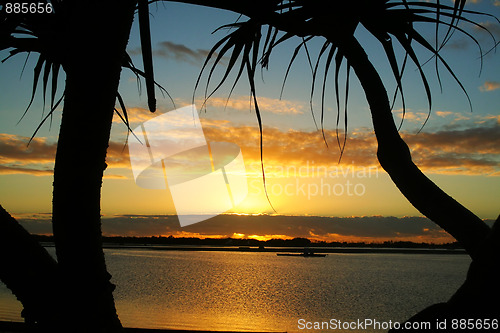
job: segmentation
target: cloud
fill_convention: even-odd
[[[128,108],[128,106],[126,110],[127,114],[127,118],[132,128],[135,124],[139,124],[149,120],[157,116],[157,113],[153,113],[148,110],[144,108],[132,107]],[[118,123],[123,123],[123,121],[115,111],[113,118],[113,122]],[[123,112],[121,108],[117,108],[117,109],[124,118]]]
[[[485,28],[494,36],[497,41],[499,36],[500,38],[500,26],[498,23],[498,21],[488,21],[484,22],[479,23]],[[486,33],[486,31],[485,30],[478,27],[474,28],[478,30],[484,32],[482,33]],[[497,1],[495,4],[497,6],[500,6],[500,5],[498,5],[498,0]]]
[[[498,115],[480,116],[472,127],[457,129],[447,129],[435,132],[422,132],[418,134],[401,133],[412,151],[413,160],[424,172],[442,174],[481,175],[498,176],[500,169],[500,119]],[[293,166],[297,167],[313,164],[318,167],[328,167],[337,166],[340,155],[337,139],[337,133],[333,130],[325,130],[324,135],[329,147],[325,143],[321,131],[282,130],[270,127],[263,127],[263,155],[265,167],[277,171],[277,166]],[[0,134],[0,174],[10,174],[21,173],[42,176],[51,174],[56,150],[56,144],[49,142],[44,138],[36,138],[28,148],[26,145],[29,138],[8,134]],[[241,149],[250,174],[254,172],[260,175],[260,135],[257,125],[236,125],[226,120],[202,119],[203,130],[207,140],[218,142],[232,142],[238,145]],[[362,128],[350,131],[347,135],[347,142],[340,166],[349,166],[353,168],[380,167],[376,157],[377,144],[372,129]],[[130,170],[130,162],[127,149],[124,141],[111,141],[108,149],[106,178],[123,179],[128,175],[116,169]],[[439,117],[456,118],[461,115],[448,111],[437,111]],[[344,134],[341,130],[338,137],[342,143]],[[270,171],[269,177],[281,176]]]
[[[438,243],[452,242],[453,238],[428,219],[423,217],[386,217],[378,216],[344,217],[292,216],[256,215],[242,215],[224,214],[194,225],[182,228],[180,227],[176,216],[168,215],[129,215],[109,216],[102,218],[102,229],[105,236],[161,236],[216,238],[248,238],[266,240],[272,238],[286,238],[303,237],[320,241],[384,241],[388,240],[399,241],[431,242]],[[19,222],[30,232],[40,234],[51,234],[50,215],[41,216],[17,216]]]
[[[431,133],[423,132],[416,134],[402,133],[403,137],[412,150],[413,159],[424,172],[447,174],[487,175],[496,175],[500,169],[500,125],[497,118],[491,118],[475,127],[458,130],[444,130]],[[263,135],[263,151],[264,163],[270,166],[277,165],[299,167],[308,163],[313,163],[319,167],[336,165],[339,157],[339,150],[335,131],[325,131],[325,136],[330,147],[326,147],[320,131],[309,132],[289,130],[285,132],[275,128],[264,128]],[[249,126],[243,126],[231,127],[227,124],[220,124],[204,128],[207,139],[214,141],[230,141],[239,145],[242,149],[245,161],[254,165],[260,165],[259,133],[257,128]],[[377,145],[373,132],[367,128],[348,133],[347,144],[342,160],[342,166],[347,164],[365,168],[379,166],[376,156]]]
[[[440,117],[447,117],[455,114],[453,113],[455,112],[449,111],[435,111],[435,114]]]
[[[488,92],[500,89],[500,82],[492,81],[486,81],[480,88],[479,86],[480,91],[484,92]]]
[[[267,112],[275,114],[282,114],[286,115],[293,114],[303,114],[308,107],[304,102],[298,101],[279,99],[264,97],[258,97],[259,108],[261,112]],[[249,96],[233,96],[229,99],[222,97],[212,97],[206,101],[202,99],[198,99],[194,102],[200,110],[203,107],[211,107],[219,109],[223,109],[227,108],[240,111],[248,111],[253,109],[253,102]],[[145,108],[131,107],[127,109],[127,116],[132,128],[137,125],[156,117],[160,114],[169,111],[163,110],[159,110],[155,113],[152,113]],[[176,101],[177,108],[187,106],[191,104],[184,101]],[[122,119],[115,113],[113,118],[113,122],[118,123],[123,123]],[[121,108],[118,109],[123,116]]]
[[[56,149],[56,143],[48,142],[46,138],[34,138],[28,146],[29,138],[16,135],[0,133],[0,174],[28,174],[40,176],[50,175],[52,172]]]
[[[500,118],[494,115],[478,117],[474,127],[433,132],[422,132],[418,134],[402,133],[404,139],[412,150],[413,161],[425,172],[440,174],[483,175],[497,176],[500,170]],[[331,129],[324,132],[328,147],[325,143],[321,131],[309,131],[285,130],[263,127],[263,157],[267,177],[284,177],[278,166],[299,167],[309,164],[318,167],[327,167],[338,166],[340,151],[337,141],[337,133]],[[201,119],[207,141],[222,142],[233,142],[241,148],[249,174],[260,175],[260,134],[257,126],[243,125],[235,125],[226,120]],[[376,155],[377,143],[372,129],[362,128],[350,131],[347,135],[347,142],[340,166],[356,168],[380,168]],[[108,163],[111,168],[130,168],[127,151],[123,152],[123,144],[111,142],[108,154]],[[437,111],[440,117],[459,119],[461,114],[448,111]],[[339,138],[342,143],[344,133],[340,131]]]
[[[445,46],[445,48],[449,49],[458,50],[464,50],[468,48],[474,44],[471,40],[464,37],[457,37],[459,38],[454,38],[447,42]]]
[[[0,134],[0,175],[19,174],[25,174],[37,176],[49,176],[53,174],[53,169],[57,145],[55,142],[49,142],[46,137],[34,138],[28,147],[29,138],[27,137],[9,134]],[[111,141],[109,145],[107,157],[107,163],[111,165],[115,168],[129,168],[130,166],[128,155],[123,142],[115,142]],[[106,175],[106,178],[111,178],[116,179],[125,177],[117,175]]]
[[[46,170],[33,168],[17,167],[12,167],[8,166],[0,165],[0,175],[24,174],[26,174],[38,176],[48,176],[53,175],[53,171],[52,169],[48,169]]]
[[[393,110],[393,112],[396,116],[397,117],[404,120],[405,122],[409,122],[423,124],[429,116],[429,112],[419,112],[411,111],[411,109],[406,108],[405,112],[403,116],[403,109]]]
[[[156,45],[153,49],[153,55],[169,60],[174,60],[191,64],[200,67],[204,62],[209,53],[209,50],[201,49],[192,49],[182,44],[174,43],[170,41],[164,41],[156,44]],[[128,50],[130,55],[140,55],[142,51],[140,47],[134,49]],[[215,54],[211,56],[217,58],[217,53],[213,53]],[[223,58],[221,63],[225,63],[225,58]]]
[[[471,128],[460,130],[446,130],[433,133],[421,133],[414,135],[404,135],[405,142],[414,147],[414,150],[423,149],[430,149],[436,154],[439,152],[453,152],[459,154],[500,154],[500,127],[498,123],[485,126]]]
[[[337,163],[339,158],[339,151],[335,131],[325,131],[325,136],[331,147],[326,146],[320,131],[309,132],[292,130],[284,131],[274,128],[263,128],[263,151],[264,163],[270,166],[299,166],[304,165],[308,162],[320,166],[329,166]],[[205,127],[204,131],[208,140],[215,141],[226,141],[233,142],[241,147],[246,163],[256,166],[260,165],[260,142],[258,128],[251,126],[228,127]],[[369,132],[360,132],[349,136],[348,143],[348,148],[343,160],[358,165],[377,165],[376,154],[376,145],[373,135]]]
[[[476,34],[473,36],[477,39],[483,48],[483,51],[486,51],[494,47],[497,42],[500,38],[500,24],[496,21],[487,21],[483,22],[479,22],[479,26],[474,26],[472,32]],[[469,40],[470,44],[472,45],[472,40]]]
[[[128,177],[122,175],[110,174],[106,174],[102,177],[105,179],[116,179],[120,180],[124,179],[128,179]]]
[[[182,44],[177,44],[169,41],[165,41],[157,44],[159,48],[155,51],[155,55],[163,57],[167,59],[174,59],[180,61],[186,62],[197,66],[203,64],[209,52],[208,50],[200,49],[193,50],[189,48]]]
[[[11,134],[0,133],[0,150],[2,154],[0,157],[0,163],[5,164],[20,161],[25,165],[33,163],[50,163],[54,161],[56,147],[56,143],[49,143],[45,137],[34,138],[29,144],[29,139],[30,138]]]
[[[268,112],[276,114],[302,114],[306,106],[303,102],[285,100],[263,97],[258,97],[258,101],[259,109],[264,112]],[[211,98],[206,101],[206,106],[221,107],[226,107],[237,110],[250,110],[253,106],[248,96],[239,96],[237,97],[231,97],[228,101],[226,98],[214,97]]]
[[[492,124],[486,122],[483,126],[459,130],[446,130],[433,133],[420,133],[416,135],[405,135],[404,139],[412,149],[413,158],[416,162],[424,171],[436,173],[451,174],[475,174],[492,175],[496,174],[500,168],[500,126],[497,120]]]
[[[190,232],[229,235],[236,233],[247,235],[261,235],[282,234],[292,237],[305,237],[320,240],[338,241],[367,239],[376,240],[416,239],[420,237],[424,237],[442,242],[443,238],[450,239],[448,235],[444,234],[440,228],[426,218],[414,217],[404,218],[372,216],[368,217],[336,217],[272,216],[265,215],[253,216],[221,215],[213,219],[184,229]]]
[[[487,21],[485,22],[478,22],[479,25],[469,25],[470,29],[466,28],[466,30],[473,35],[473,36],[479,43],[483,49],[483,51],[487,50],[495,45],[495,40],[498,41],[500,34],[500,25],[495,21]],[[446,43],[445,48],[455,50],[463,50],[467,49],[472,46],[477,48],[476,44],[472,38],[462,35],[458,37],[455,36]],[[494,6],[498,6],[499,0],[495,0]],[[476,0],[476,2],[469,1],[466,3],[480,3]]]
[[[484,124],[492,121],[492,120],[497,122],[497,124],[500,124],[500,115],[487,115],[481,117],[474,122],[477,124]]]

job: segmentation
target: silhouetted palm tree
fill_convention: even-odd
[[[56,101],[57,77],[61,67],[66,75],[62,119],[56,154],[53,187],[53,231],[56,245],[57,269],[55,288],[51,293],[52,316],[46,316],[47,307],[33,301],[38,294],[34,293],[19,300],[31,311],[23,313],[28,322],[36,322],[43,326],[57,327],[60,331],[77,331],[94,332],[120,329],[121,325],[116,314],[112,293],[114,287],[107,272],[102,249],[100,213],[100,193],[111,126],[122,66],[129,64],[125,51],[129,36],[137,1],[51,1],[53,12],[41,14],[21,14],[1,12],[0,23],[0,50],[11,48],[11,55],[27,52],[39,53],[35,69],[33,95],[40,77],[45,92],[50,85],[51,99],[50,116],[62,99]],[[5,271],[2,279],[14,280],[21,272]],[[13,291],[17,295],[30,288],[28,280],[25,286],[17,285]],[[35,254],[41,250],[26,246]],[[49,86],[49,74],[52,73],[52,82]],[[9,1],[2,1],[3,9]],[[2,219],[2,223],[9,223],[9,219]],[[28,5],[40,3],[31,0]],[[48,265],[47,274],[51,271]]]
[[[49,273],[58,282],[52,284],[55,310],[50,314],[26,293],[27,288],[37,289],[35,294],[42,295],[41,286],[31,284],[30,280],[10,285],[25,307],[27,320],[63,330],[67,326],[84,331],[113,331],[121,329],[112,295],[113,286],[109,280],[102,250],[100,222],[100,190],[116,97],[126,112],[118,93],[119,75],[122,67],[131,68],[136,74],[145,76],[148,89],[148,100],[151,111],[155,108],[150,46],[147,19],[147,0],[133,1],[92,1],[86,2],[53,0],[54,13],[50,15],[0,15],[0,51],[11,47],[13,55],[24,52],[35,52],[41,54],[34,69],[35,76],[33,94],[40,76],[45,90],[51,73],[51,114],[63,99],[56,101],[57,75],[61,67],[66,74],[63,115],[57,151],[54,176],[53,225],[58,263],[56,267],[40,247],[32,246],[26,233],[14,231],[15,222],[5,211],[0,216],[0,228],[35,255],[41,257]],[[338,86],[338,74],[343,63],[356,74],[365,92],[370,108],[378,145],[378,160],[401,191],[415,207],[461,242],[474,260],[470,276],[465,285],[449,303],[440,307],[444,317],[464,308],[464,302],[475,297],[476,311],[484,308],[484,272],[497,273],[493,264],[498,258],[498,226],[491,231],[480,219],[441,190],[414,165],[407,144],[401,138],[391,112],[391,104],[383,82],[354,33],[361,24],[382,44],[392,68],[399,92],[404,99],[401,79],[407,59],[418,67],[430,104],[431,93],[419,58],[414,49],[415,43],[423,46],[454,75],[438,52],[454,31],[462,32],[476,40],[457,24],[463,22],[482,27],[465,16],[476,13],[464,10],[465,0],[456,0],[454,7],[439,3],[374,0],[328,2],[297,0],[284,1],[272,0],[187,0],[176,1],[235,11],[248,17],[247,21],[229,25],[236,29],[216,44],[209,57],[219,50],[214,67],[226,53],[232,53],[223,81],[233,69],[237,67],[237,81],[244,71],[248,76],[262,136],[262,127],[254,79],[257,65],[268,66],[272,51],[282,42],[296,36],[303,38],[297,51],[313,37],[320,36],[326,39],[319,53],[320,58],[325,57],[325,73],[334,65],[335,80]],[[125,50],[137,2],[138,3],[145,72],[139,71],[133,66]],[[438,37],[438,27],[444,26],[444,43],[429,43],[413,26],[420,22],[435,25]],[[406,50],[403,65],[398,64],[393,44],[395,40]],[[0,279],[13,282],[20,271],[3,271]],[[262,46],[262,28],[269,27]],[[313,70],[314,79],[318,71],[319,58]],[[31,273],[39,272],[39,267],[32,269]],[[493,296],[499,296],[497,287]]]
[[[421,173],[411,160],[409,149],[400,136],[393,118],[391,104],[383,82],[354,33],[357,27],[362,26],[381,43],[392,68],[395,80],[405,106],[402,78],[406,61],[413,61],[419,71],[430,105],[432,100],[431,91],[421,65],[422,61],[417,55],[415,45],[421,46],[432,54],[449,72],[463,89],[462,85],[439,52],[454,31],[460,31],[477,43],[473,36],[458,26],[459,20],[484,29],[481,25],[463,16],[463,14],[478,14],[463,9],[464,1],[455,1],[455,7],[440,4],[400,1],[374,1],[338,2],[333,6],[326,2],[293,0],[289,1],[266,1],[267,6],[256,11],[240,10],[251,18],[247,21],[228,25],[235,30],[220,41],[212,50],[203,68],[208,65],[208,61],[218,50],[217,57],[210,73],[224,55],[231,53],[230,61],[223,78],[214,90],[218,89],[236,64],[239,56],[241,60],[236,81],[240,78],[243,71],[247,72],[260,126],[260,118],[254,80],[255,72],[258,64],[267,68],[272,51],[281,43],[295,36],[303,38],[296,52],[314,37],[320,36],[326,39],[320,51],[316,64],[313,69],[313,81],[316,77],[319,61],[325,57],[325,75],[333,63],[335,67],[335,81],[337,86],[340,67],[345,63],[348,73],[351,68],[360,81],[369,104],[378,144],[378,157],[381,164],[401,191],[416,208],[460,241],[472,257],[489,232],[487,225],[480,219],[446,194]],[[415,23],[436,24],[436,30],[442,25],[448,30],[443,43],[433,45],[423,37],[415,27]],[[402,68],[397,61],[395,47],[396,41],[406,52]],[[261,57],[259,49],[263,37],[262,30],[268,24]],[[202,3],[202,1],[188,1],[192,3]],[[282,36],[278,36],[279,31],[285,32]],[[217,5],[223,1],[212,1]]]
[[[474,20],[474,16],[487,15],[463,9],[466,0],[456,0],[453,6],[440,3],[376,0],[327,2],[299,0],[284,1],[265,1],[259,9],[243,8],[240,2],[238,10],[249,17],[248,21],[227,25],[235,30],[215,45],[203,67],[205,70],[211,57],[217,56],[208,76],[207,87],[210,82],[213,70],[224,55],[230,55],[230,60],[223,77],[208,97],[219,88],[234,68],[237,72],[236,84],[243,72],[247,74],[261,132],[261,160],[262,156],[262,127],[254,79],[257,66],[267,67],[272,52],[279,44],[294,37],[302,38],[293,55],[287,73],[299,50],[306,47],[311,38],[320,36],[326,39],[320,50],[315,66],[311,65],[313,78],[311,96],[314,92],[319,61],[325,59],[324,78],[322,84],[322,101],[324,101],[326,79],[330,66],[334,67],[337,107],[339,102],[338,77],[341,66],[346,65],[348,81],[351,68],[360,81],[369,105],[378,146],[377,156],[381,165],[402,193],[414,207],[449,233],[461,243],[473,259],[468,280],[447,304],[439,305],[440,313],[432,314],[438,317],[463,318],[466,313],[473,318],[493,318],[499,316],[499,305],[491,306],[490,300],[498,303],[500,289],[494,281],[500,277],[496,262],[500,258],[498,222],[492,230],[478,217],[447,194],[422,173],[412,160],[409,148],[400,136],[392,114],[391,102],[381,78],[355,34],[357,27],[362,26],[381,43],[391,67],[403,105],[403,118],[405,111],[405,99],[402,79],[407,62],[413,62],[420,74],[430,107],[432,100],[431,90],[422,67],[423,61],[416,51],[417,46],[429,52],[436,62],[444,66],[448,72],[456,81],[468,98],[467,92],[440,52],[453,33],[460,32],[477,44],[482,58],[484,54],[478,41],[463,26],[471,26],[489,32],[485,27]],[[416,27],[417,23],[434,24],[436,42],[429,42]],[[227,1],[216,0],[207,2],[230,9],[230,5]],[[399,65],[395,48],[397,44],[405,51]],[[323,129],[323,104],[320,123]],[[342,155],[345,143],[339,142]],[[429,316],[433,311],[427,311],[422,315]],[[261,31],[268,25],[266,35]],[[194,0],[189,3],[202,3]],[[491,34],[496,47],[497,43]]]

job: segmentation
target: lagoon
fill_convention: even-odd
[[[303,328],[300,322],[348,322],[370,320],[381,323],[390,322],[401,322],[429,305],[447,300],[464,281],[470,260],[466,255],[398,253],[330,253],[324,258],[281,257],[272,252],[192,251],[157,251],[145,249],[105,249],[109,269],[117,286],[115,296],[118,312],[123,324],[128,327],[211,330],[314,332],[325,331]],[[0,320],[21,320],[19,314],[21,307],[5,286],[0,285]],[[368,327],[363,332],[378,330]]]

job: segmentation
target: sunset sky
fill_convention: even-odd
[[[245,164],[249,192],[246,198],[230,212],[240,214],[266,214],[309,217],[301,219],[254,219],[254,223],[243,217],[233,226],[224,216],[181,229],[172,216],[176,213],[169,190],[147,189],[136,186],[126,145],[127,129],[116,116],[114,122],[102,195],[102,210],[107,234],[230,236],[271,236],[361,240],[401,238],[399,239],[446,241],[446,236],[406,201],[376,160],[376,143],[367,102],[356,78],[352,74],[349,89],[347,144],[340,163],[336,134],[336,108],[332,71],[327,86],[325,129],[326,145],[314,122],[309,105],[311,74],[305,53],[300,53],[290,73],[281,100],[280,93],[283,78],[294,49],[301,42],[297,39],[280,46],[271,58],[270,68],[257,75],[257,92],[262,113],[264,146],[263,155],[267,192],[274,211],[264,195],[260,158],[258,122],[249,99],[249,86],[244,76],[227,102],[227,97],[233,81],[229,80],[202,108],[207,75],[203,76],[194,98],[206,139],[211,142],[232,142],[240,147]],[[433,92],[432,112],[424,128],[419,132],[428,115],[429,109],[424,89],[414,68],[409,66],[403,83],[407,100],[407,112],[400,132],[410,147],[415,163],[445,191],[483,219],[495,219],[500,212],[500,72],[498,49],[483,58],[482,71],[477,45],[457,32],[442,53],[463,83],[473,104],[472,113],[466,96],[444,67],[439,67],[444,90],[440,91],[433,61],[424,66]],[[51,232],[46,228],[51,209],[52,173],[62,107],[56,111],[51,124],[45,123],[28,148],[27,142],[44,116],[41,87],[27,115],[19,122],[31,98],[32,72],[37,57],[32,54],[20,79],[25,57],[17,56],[0,65],[0,204],[36,232]],[[239,19],[237,14],[212,9],[173,3],[151,5],[152,40],[156,80],[166,88],[176,104],[158,94],[158,110],[154,115],[148,111],[145,90],[139,95],[136,79],[131,71],[123,70],[119,91],[127,106],[132,128],[171,110],[191,104],[195,83],[208,51],[227,31],[212,33],[216,28]],[[358,36],[383,78],[391,97],[396,86],[380,46],[359,27]],[[470,1],[469,9],[488,12],[500,18],[500,2],[496,0]],[[137,24],[133,25],[128,51],[138,68],[142,68]],[[478,17],[478,21],[488,27],[496,39],[500,41],[500,24],[487,17]],[[494,42],[485,32],[469,27],[487,51]],[[318,38],[308,44],[312,59],[316,58],[323,41]],[[318,88],[314,101],[316,120],[320,119],[320,98]],[[402,114],[400,101],[394,106],[394,117],[399,124]],[[341,139],[345,132],[342,108],[339,128]],[[225,69],[223,64],[211,84],[212,89]],[[421,30],[427,36],[434,36],[433,27]],[[61,76],[59,85],[61,94],[65,78]],[[88,132],[92,135],[92,124],[88,123]],[[9,53],[2,52],[0,58],[5,58]]]

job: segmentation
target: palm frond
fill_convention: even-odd
[[[312,116],[315,126],[318,131],[318,128],[314,114],[313,102],[315,86],[317,72],[318,70],[320,61],[324,53],[329,47],[331,43],[325,42],[322,47],[317,58],[313,71],[311,86],[309,103]],[[325,72],[323,76],[322,97],[324,97],[324,92],[325,92],[327,75],[331,60],[336,49],[335,47],[330,47],[330,51],[326,61],[325,68]],[[324,98],[321,98],[321,119],[320,117],[321,124],[321,129],[323,140],[328,148],[328,143],[325,136],[324,127]]]
[[[235,80],[230,90],[228,100],[235,86],[240,79],[244,71],[246,72],[248,81],[250,86],[250,97],[252,98],[258,124],[259,128],[259,136],[260,158],[264,189],[268,202],[273,210],[275,210],[269,198],[266,186],[266,182],[263,158],[263,124],[257,96],[255,81],[255,75],[258,64],[266,64],[266,60],[262,61],[266,57],[259,57],[260,44],[262,36],[261,31],[262,25],[252,20],[244,22],[238,22],[220,27],[216,31],[227,28],[234,29],[231,33],[221,39],[209,52],[195,84],[193,95],[193,103],[196,91],[201,81],[202,75],[215,54],[217,54],[210,68],[206,82],[204,102],[201,108],[205,107],[207,100],[224,84],[232,70],[237,64],[238,60],[240,60]],[[213,77],[215,70],[220,63],[222,58],[230,52],[230,57],[224,73],[219,81],[214,88],[209,91],[210,83]],[[272,34],[268,33],[264,44],[269,48],[274,44]],[[265,54],[266,50],[262,52]]]
[[[41,72],[46,60],[43,54],[41,54],[38,59],[36,64],[34,68],[34,73],[32,87],[32,92],[30,100],[26,109],[18,122],[18,124],[22,121],[30,108],[34,100],[38,85],[39,79]]]
[[[33,68],[33,76],[31,96],[27,107],[19,121],[23,120],[32,106],[41,83],[44,110],[50,94],[50,110],[46,116],[42,110],[42,119],[34,134],[36,134],[40,128],[47,120],[51,119],[56,108],[62,102],[63,98],[57,98],[59,77],[64,64],[61,52],[56,52],[59,48],[57,37],[62,29],[60,23],[64,21],[64,1],[50,0],[54,9],[53,13],[41,15],[9,15],[4,10],[0,11],[0,50],[9,50],[9,55],[2,62],[22,53],[27,53],[29,58],[30,53],[38,53],[38,58]],[[148,106],[151,111],[156,110],[155,86],[159,88],[162,94],[168,96],[175,108],[175,102],[166,89],[154,81],[148,7],[148,0],[140,0],[139,5],[139,23],[141,37],[144,65],[144,71],[137,69],[128,54],[123,55],[122,67],[130,69],[137,76],[140,92],[140,78],[144,78],[146,82],[146,88],[148,96]],[[26,0],[30,3],[48,3],[48,0]],[[127,120],[126,111],[122,104],[123,100],[118,99],[124,113],[123,119]],[[10,1],[0,0],[0,5],[4,5]],[[27,57],[22,70],[23,73],[28,60]]]
[[[117,93],[117,99],[120,105],[123,115],[115,108],[114,110],[115,112],[126,126],[128,131],[127,130],[127,134],[126,141],[124,147],[125,147],[128,141],[128,137],[129,133],[133,133],[132,134],[138,141],[138,142],[142,144],[142,142],[136,135],[133,131],[130,126],[130,123],[128,118],[128,114],[125,103],[124,103],[123,99],[119,93]]]
[[[251,85],[254,83],[255,70],[257,66],[257,60],[253,61],[253,54],[257,51],[258,52],[261,39],[261,25],[250,20],[242,23],[241,22],[226,25],[219,28],[214,32],[223,29],[234,28],[235,30],[223,38],[217,43],[213,47],[208,54],[195,84],[193,95],[194,102],[194,95],[200,83],[204,71],[212,60],[213,55],[217,55],[212,64],[209,71],[205,87],[205,101],[211,97],[223,85],[237,63],[238,59],[241,59],[233,86],[238,82],[245,68],[249,69],[246,74],[250,74],[248,78]],[[222,77],[213,89],[209,92],[210,83],[214,74],[215,70],[225,55],[230,52],[230,57],[226,69]]]
[[[134,64],[130,56],[126,51],[125,53],[122,62],[122,67],[130,70],[136,76],[138,87],[139,94],[141,94],[141,83],[140,79],[142,78],[146,80],[148,76],[145,72],[137,68]],[[163,96],[167,95],[174,107],[175,109],[175,102],[174,100],[168,91],[161,85],[157,82],[153,81],[154,85],[159,88]]]
[[[26,53],[27,55],[21,71],[21,76],[27,65],[29,57],[32,53],[39,53],[38,58],[33,69],[33,76],[31,94],[27,107],[20,118],[18,123],[22,121],[30,109],[35,99],[40,83],[42,87],[43,110],[42,113],[42,119],[33,136],[37,133],[40,128],[48,119],[52,119],[53,113],[63,99],[64,94],[56,101],[58,89],[58,80],[62,64],[58,54],[51,49],[54,42],[53,36],[57,34],[57,17],[55,12],[59,5],[59,1],[51,1],[54,12],[41,15],[19,15],[7,14],[5,10],[0,11],[0,50],[9,50],[9,55],[1,61],[2,63],[19,54]],[[50,111],[45,117],[44,113],[45,107],[50,93]],[[49,1],[34,1],[28,0],[27,3],[39,4],[43,3],[47,4]],[[0,4],[5,8],[7,1],[0,1]],[[50,92],[49,91],[49,80],[50,82]]]
[[[55,100],[57,93],[57,83],[59,76],[60,63],[53,61],[49,58],[46,58],[44,54],[40,54],[33,70],[33,79],[31,96],[27,107],[17,123],[19,124],[24,118],[33,104],[40,81],[41,78],[43,106],[45,108],[48,92],[49,78],[51,75],[50,103],[50,110],[49,114],[52,116],[55,104]],[[44,116],[42,112],[42,119]]]
[[[152,54],[151,37],[149,18],[148,0],[138,0],[138,12],[141,46],[144,69],[144,74],[148,99],[148,106],[151,113],[156,111],[155,85]]]
[[[52,106],[50,111],[48,113],[41,121],[38,125],[34,132],[30,138],[30,139],[28,142],[28,147],[29,145],[35,137],[36,135],[43,125],[47,120],[47,119],[52,118],[54,112],[61,102],[63,101],[65,94],[63,93],[62,95],[56,103]]]
[[[328,147],[324,129],[325,98],[327,78],[333,61],[334,65],[334,85],[337,109],[336,126],[336,133],[341,159],[345,149],[347,136],[350,66],[342,51],[342,41],[353,37],[357,26],[361,25],[376,38],[383,48],[396,84],[392,105],[393,106],[399,94],[402,104],[402,118],[399,128],[401,128],[407,109],[403,79],[408,62],[415,64],[428,104],[429,112],[423,128],[430,116],[432,109],[432,91],[424,67],[428,60],[422,61],[420,53],[416,50],[417,45],[431,54],[429,59],[435,59],[435,71],[440,88],[441,78],[439,67],[440,63],[456,82],[465,95],[472,110],[472,103],[464,86],[454,71],[441,54],[442,49],[450,40],[455,32],[459,32],[471,40],[478,48],[481,60],[480,73],[482,66],[482,58],[485,54],[479,42],[463,25],[478,28],[488,33],[494,42],[494,48],[499,44],[489,29],[474,19],[475,16],[493,18],[500,23],[495,16],[465,9],[465,0],[455,0],[453,5],[445,5],[439,0],[428,2],[400,0],[363,0],[356,2],[344,2],[332,4],[323,2],[300,0],[289,0],[285,1],[270,1],[257,12],[249,14],[249,21],[224,26],[218,29],[233,28],[237,29],[221,39],[210,51],[195,84],[195,92],[199,85],[201,77],[218,50],[217,56],[209,71],[205,92],[205,103],[224,83],[241,57],[241,61],[229,97],[246,67],[251,91],[251,97],[254,101],[261,137],[261,163],[262,161],[262,121],[258,106],[254,79],[255,71],[255,51],[259,48],[261,26],[268,25],[267,33],[263,45],[260,65],[267,70],[271,55],[278,45],[294,37],[303,39],[295,48],[287,65],[280,94],[281,99],[287,79],[299,53],[304,50],[310,65],[312,73],[310,104],[313,121],[318,129],[313,107],[313,99],[320,60],[326,57],[321,88],[321,115],[320,122],[323,139]],[[347,62],[343,116],[344,137],[341,141],[339,128],[341,116],[339,81],[340,70],[345,59]],[[224,54],[231,54],[230,61],[222,77],[213,90],[208,91],[215,69]],[[325,37],[326,41],[321,48],[314,67],[306,44],[315,37]],[[434,45],[421,35],[416,26],[416,23],[435,24]],[[396,49],[399,45],[405,51],[402,60],[398,58]],[[440,39],[440,27],[445,27],[444,36]]]

